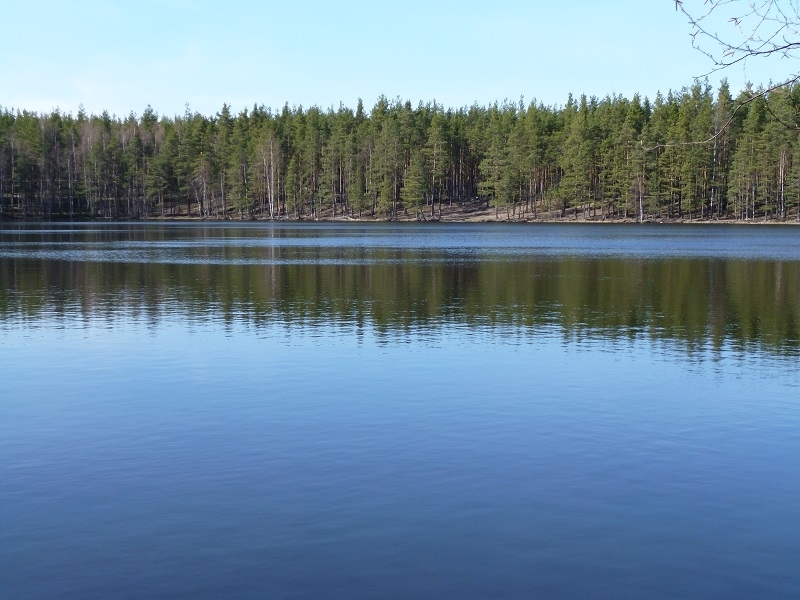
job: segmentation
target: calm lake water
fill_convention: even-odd
[[[800,227],[360,224],[36,224],[0,225],[0,598],[796,598],[800,584]]]

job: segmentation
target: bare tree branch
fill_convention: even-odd
[[[707,75],[751,59],[774,57],[793,59],[800,59],[800,2],[796,0],[703,0],[702,6],[691,7],[687,5],[697,5],[700,0],[675,0],[675,9],[686,16],[693,29],[691,34],[693,47],[709,57],[714,65]],[[720,27],[726,27],[727,31],[723,35],[716,30]]]
[[[774,57],[779,59],[800,60],[800,0],[702,0],[702,6],[699,0],[674,0],[676,10],[688,18],[692,29],[691,36],[692,46],[710,59],[713,66],[703,77],[751,60],[764,60]],[[795,84],[800,80],[800,74],[795,67],[790,67],[786,80],[762,90],[736,105],[728,121],[712,136],[704,140],[658,145],[644,150],[648,151],[667,147],[706,144],[712,142],[720,136],[732,122],[738,111],[758,98],[766,98],[769,93],[777,89]],[[767,112],[787,129],[800,130],[797,126],[785,122],[775,114],[767,104]],[[725,34],[717,33],[717,27],[725,27]]]

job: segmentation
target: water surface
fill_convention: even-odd
[[[800,236],[797,228],[330,224],[36,224],[0,227],[0,366],[4,390],[0,404],[0,596],[12,598],[159,597],[446,597],[791,598],[800,586],[800,503]]]

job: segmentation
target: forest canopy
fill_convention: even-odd
[[[512,101],[451,109],[433,102],[417,104],[381,97],[368,112],[360,101],[356,108],[285,107],[277,111],[260,105],[234,114],[226,104],[212,117],[188,111],[180,117],[159,116],[149,105],[140,116],[69,114],[56,110],[48,114],[0,108],[0,218],[95,218],[136,219],[168,216],[214,218],[438,218],[453,207],[492,208],[493,218],[536,220],[575,218],[657,220],[681,219],[800,220],[799,86],[789,84],[768,91],[748,88],[734,97],[724,81],[717,91],[704,82],[654,98],[612,96],[569,98],[562,107]]]

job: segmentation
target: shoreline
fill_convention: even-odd
[[[330,207],[316,212],[296,215],[282,214],[274,218],[256,211],[243,214],[231,209],[225,215],[219,214],[201,215],[197,203],[190,207],[184,204],[170,214],[149,214],[138,218],[97,215],[81,215],[71,218],[67,215],[37,215],[32,217],[6,211],[0,213],[0,222],[97,222],[101,221],[118,222],[200,221],[237,222],[276,222],[385,223],[389,222],[410,223],[489,223],[591,224],[604,225],[610,224],[665,225],[722,224],[739,225],[800,225],[797,213],[790,213],[784,221],[773,218],[765,219],[763,213],[745,220],[732,217],[672,217],[646,215],[643,222],[630,213],[621,216],[592,214],[592,208],[581,206],[569,208],[562,217],[560,210],[539,210],[535,213],[518,206],[516,210],[495,209],[484,202],[475,201],[458,204],[436,206],[431,216],[431,205],[425,205],[422,210],[407,210],[398,205],[393,215],[363,211],[360,217],[357,213],[337,212],[336,216]]]
[[[272,218],[253,215],[241,218],[237,215],[218,216],[214,215],[206,216],[182,213],[170,215],[156,215],[137,218],[121,218],[98,216],[81,216],[72,218],[61,215],[28,217],[13,215],[0,215],[0,222],[123,222],[215,222],[244,223],[248,222],[321,223],[442,223],[465,224],[471,223],[540,224],[643,225],[761,225],[800,225],[795,216],[785,220],[767,219],[760,217],[744,220],[732,218],[659,218],[649,217],[640,222],[636,217],[584,217],[583,215],[545,218],[531,215],[512,217],[501,215],[495,216],[495,209],[443,208],[441,216],[437,215],[431,218],[429,214],[420,219],[417,215],[400,213],[392,218],[382,215],[365,215],[359,216],[322,214],[316,216],[304,215],[297,217],[289,217],[283,216]]]

